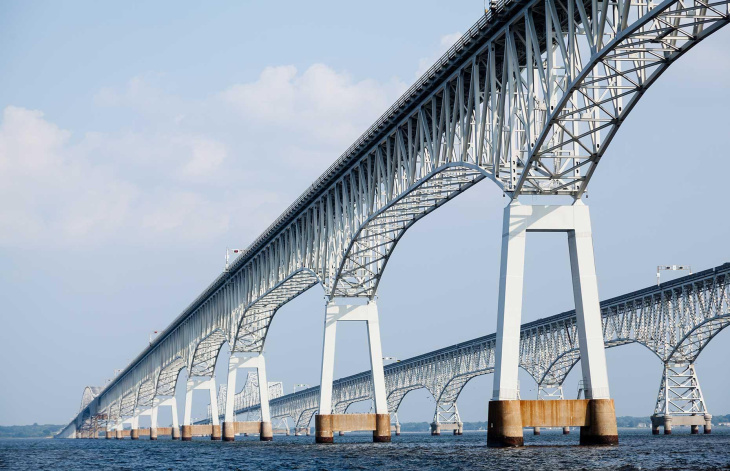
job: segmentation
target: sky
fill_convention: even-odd
[[[0,241],[0,353],[5,381],[0,389],[0,425],[67,422],[77,412],[85,385],[102,385],[146,346],[152,332],[164,329],[223,269],[225,248],[245,248],[360,135],[423,71],[480,17],[482,1],[259,2],[249,1],[68,2],[6,0],[0,4]],[[707,39],[673,65],[644,96],[606,152],[588,190],[601,299],[652,285],[657,264],[690,264],[696,271],[729,262],[727,180],[723,172],[730,100],[730,28]],[[507,199],[486,179],[415,225],[402,239],[383,276],[378,297],[384,355],[403,359],[495,331],[502,211]],[[291,391],[294,384],[319,382],[324,304],[322,291],[316,287],[283,307],[276,315],[266,345],[268,378]],[[532,234],[528,237],[523,322],[573,309],[567,243],[563,234]],[[642,346],[630,345],[607,350],[611,391],[619,415],[649,416],[653,411],[662,371],[660,360]],[[697,371],[709,409],[714,414],[730,413],[727,332],[721,332],[698,358]],[[337,330],[336,378],[369,368],[364,325],[347,323]],[[458,402],[463,421],[485,420],[492,379],[489,375],[469,381]],[[432,421],[435,404],[428,392],[410,392],[399,410],[400,421]],[[565,384],[565,397],[575,397],[580,368],[574,368]],[[536,383],[521,372],[521,397],[535,397]],[[197,399],[193,415],[205,415],[205,403]],[[219,361],[215,378],[223,381],[225,365]]]

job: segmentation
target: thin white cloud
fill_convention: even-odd
[[[447,50],[456,43],[457,40],[461,38],[462,34],[460,31],[453,33],[441,36],[438,47],[431,56],[422,58],[419,61],[418,68],[416,72],[416,79],[420,78]]]
[[[158,75],[139,75],[120,88],[106,87],[95,95],[96,106],[120,119],[119,131],[75,133],[60,128],[39,111],[9,106],[3,112],[0,127],[0,198],[9,204],[0,205],[0,245],[23,246],[41,243],[57,246],[110,243],[116,241],[158,245],[198,243],[233,234],[244,243],[253,239],[302,191],[394,102],[409,85],[396,79],[383,83],[371,79],[357,80],[345,72],[335,70],[323,64],[315,64],[302,71],[291,65],[265,68],[254,81],[232,85],[201,100],[186,100],[165,90]],[[458,34],[443,37],[436,56],[449,47]],[[430,59],[422,59],[423,68],[430,66]]]

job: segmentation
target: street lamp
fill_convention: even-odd
[[[244,249],[232,249],[226,248],[225,267],[225,271],[228,271],[229,265],[230,254],[231,252],[234,254],[239,254],[243,253]],[[240,255],[236,255],[236,257],[238,256]]]
[[[660,271],[668,270],[671,271],[679,271],[684,270],[689,271],[690,276],[692,273],[691,266],[687,265],[673,265],[669,266],[665,265],[663,266],[657,266],[657,286],[661,285],[660,284]]]

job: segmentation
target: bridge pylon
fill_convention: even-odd
[[[520,446],[524,444],[523,427],[558,426],[581,426],[580,444],[585,445],[618,444],[618,438],[614,405],[610,398],[602,323],[597,284],[589,208],[578,199],[570,206],[521,205],[515,198],[504,211],[495,358],[494,389],[488,412],[488,447]],[[586,400],[559,400],[557,407],[544,401],[525,401],[518,398],[518,371],[520,356],[520,334],[526,237],[528,232],[567,232],[583,380],[586,385]]]
[[[699,433],[699,426],[703,426],[705,435],[711,433],[712,426],[711,422],[712,416],[708,412],[696,372],[694,364],[689,362],[665,362],[661,383],[658,394],[654,413],[651,418],[652,424],[652,433],[658,435],[660,426],[664,428],[664,434],[672,434],[672,426],[679,425],[690,426],[692,435]]]
[[[333,443],[334,431],[373,431],[373,442],[391,442],[390,418],[388,407],[380,335],[378,307],[375,299],[370,299],[365,302],[360,298],[333,298],[326,304],[319,404],[319,412],[315,419],[315,443]],[[372,386],[375,414],[334,414],[332,396],[334,375],[335,341],[337,323],[345,321],[366,321],[370,357]]]

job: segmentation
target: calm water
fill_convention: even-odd
[[[544,431],[540,437],[525,434],[525,442],[536,446],[507,450],[487,449],[485,433],[467,433],[460,437],[449,435],[434,438],[427,434],[404,434],[389,444],[370,444],[365,434],[350,434],[344,437],[335,437],[337,443],[333,445],[314,445],[312,437],[275,436],[275,442],[261,443],[254,437],[242,437],[234,443],[213,442],[201,439],[186,443],[161,439],[156,442],[142,439],[138,441],[94,440],[0,440],[0,469],[27,470],[96,470],[100,469],[131,470],[149,469],[160,470],[212,469],[249,470],[325,470],[390,469],[394,470],[527,469],[557,470],[564,469],[703,469],[730,469],[730,431],[716,428],[711,435],[692,435],[680,428],[673,436],[653,436],[646,430],[620,430],[621,446],[608,448],[586,448],[575,446],[579,437],[575,431],[565,438],[559,431]]]

